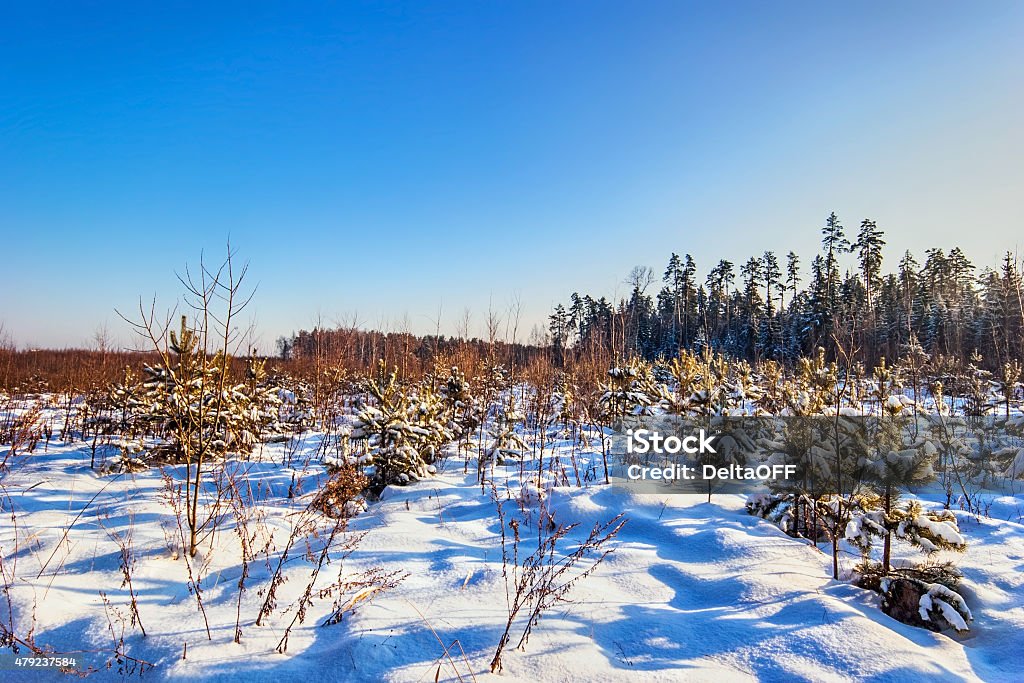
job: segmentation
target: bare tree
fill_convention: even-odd
[[[640,294],[644,294],[649,286],[654,280],[654,272],[650,267],[646,266],[636,265],[631,271],[627,279],[626,283],[630,285],[631,289],[638,291]]]
[[[456,325],[456,335],[463,341],[469,341],[471,334],[470,330],[472,317],[471,311],[469,307],[465,307],[461,316]]]
[[[522,307],[521,294],[517,291],[513,293],[509,306],[508,312],[509,320],[508,318],[507,332],[510,327],[511,336],[507,341],[510,345],[510,365],[511,373],[514,379],[516,368],[516,353],[515,346],[518,341],[518,329],[520,322]]]
[[[493,357],[495,344],[498,338],[499,332],[501,325],[501,317],[493,307],[493,301],[489,299],[487,318],[485,322],[487,338],[489,350],[489,354]]]
[[[217,268],[210,268],[201,256],[198,271],[194,274],[188,267],[178,279],[185,289],[185,304],[192,312],[191,324],[183,314],[180,338],[170,329],[173,313],[164,318],[157,318],[155,298],[147,310],[140,298],[138,320],[122,317],[149,341],[150,348],[160,355],[162,377],[171,385],[176,395],[186,397],[185,401],[170,402],[171,418],[168,422],[186,467],[185,514],[188,531],[188,552],[193,558],[197,552],[200,532],[205,524],[199,521],[199,506],[203,469],[207,462],[227,440],[221,430],[229,404],[226,394],[231,356],[245,334],[235,326],[235,319],[251,300],[254,291],[244,294],[242,288],[248,265],[236,269],[234,255],[229,242],[225,259]],[[192,348],[187,362],[173,363],[172,352],[185,344],[186,334]],[[198,394],[200,400],[188,400]]]

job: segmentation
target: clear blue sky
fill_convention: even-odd
[[[131,341],[113,310],[133,310],[140,295],[171,305],[180,291],[173,274],[205,252],[217,256],[229,234],[259,287],[252,310],[267,347],[278,334],[353,315],[367,327],[431,331],[440,308],[442,330],[453,333],[465,307],[473,312],[471,331],[481,334],[488,303],[502,312],[516,293],[522,302],[521,337],[574,289],[612,296],[634,264],[662,271],[670,251],[693,253],[702,274],[721,256],[737,262],[768,249],[813,255],[820,225],[833,209],[851,229],[868,216],[887,232],[889,265],[905,250],[960,245],[981,264],[995,263],[1000,251],[1020,247],[1024,153],[1024,2],[847,3],[788,2],[710,3],[236,3],[21,3],[5,7],[0,33],[0,220],[3,250],[0,322],[20,346],[83,345],[104,321],[121,341]]]

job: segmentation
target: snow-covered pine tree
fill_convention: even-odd
[[[186,465],[186,483],[177,490],[184,494],[185,519],[188,529],[188,553],[194,557],[198,551],[200,533],[215,516],[216,512],[204,522],[199,519],[203,472],[208,460],[232,450],[248,453],[256,439],[253,429],[253,414],[244,384],[232,385],[230,354],[236,340],[235,319],[251,300],[242,290],[247,267],[235,268],[234,254],[229,244],[226,257],[219,267],[211,268],[201,260],[197,271],[178,278],[186,289],[186,303],[194,312],[194,322],[190,326],[187,315],[182,315],[179,330],[171,329],[171,320],[159,322],[155,314],[155,305],[147,312],[140,302],[139,321],[132,323],[138,332],[146,337],[162,361],[156,366],[145,366],[144,414],[170,442],[169,453]]]
[[[972,354],[966,370],[966,376],[964,380],[964,396],[965,400],[964,409],[965,414],[971,416],[980,416],[986,414],[991,408],[989,401],[991,390],[991,373],[982,367],[984,359],[976,349]]]
[[[670,404],[670,410],[675,413],[685,414],[691,405],[701,376],[701,364],[697,355],[684,349],[680,351],[678,356],[669,360],[668,369],[674,381],[674,397]]]
[[[926,511],[916,500],[894,506],[888,513],[879,508],[852,517],[847,529],[846,538],[865,552],[865,560],[858,568],[860,586],[877,589],[882,595],[882,610],[903,622],[937,631],[950,627],[958,631],[966,631],[973,617],[961,595],[955,591],[961,575],[951,562],[933,563],[894,568],[872,563],[868,560],[872,538],[890,534],[929,555],[942,550],[961,552],[966,549],[966,541],[959,531],[955,515],[950,510]]]
[[[1015,360],[1004,363],[999,384],[999,391],[1001,395],[1003,405],[1004,415],[1006,419],[1010,419],[1011,409],[1011,405],[1014,401],[1018,392],[1021,387],[1020,379],[1022,372],[1021,364]]]
[[[650,364],[639,360],[634,360],[625,365],[613,367],[608,371],[608,383],[602,386],[602,393],[599,402],[603,416],[612,419],[637,414],[649,414],[653,406],[667,398],[665,389],[653,377]]]
[[[448,427],[458,438],[473,430],[478,425],[480,420],[479,409],[471,388],[470,382],[457,366],[452,365],[449,370],[447,375],[440,384],[440,395],[445,407]]]
[[[792,466],[796,468],[794,477],[772,479],[767,483],[771,494],[754,495],[747,504],[748,512],[774,522],[789,535],[818,542],[827,536],[826,518],[832,511],[831,500],[835,493],[835,454],[829,446],[832,442],[833,418],[817,415],[790,415],[775,423],[775,434],[759,438],[758,445],[768,454],[765,463],[770,466]],[[840,428],[845,430],[849,420],[839,420]]]
[[[772,360],[768,360],[760,365],[760,383],[762,391],[756,402],[757,411],[774,415],[782,411],[786,405],[786,383],[783,376],[783,369],[780,364]]]
[[[747,505],[748,512],[773,521],[790,536],[810,538],[816,542],[826,535],[826,516],[832,513],[831,498],[836,492],[836,471],[835,432],[838,428],[846,435],[853,426],[849,420],[823,416],[822,412],[827,405],[834,403],[838,374],[837,365],[825,361],[824,349],[820,348],[814,358],[801,358],[792,382],[784,382],[776,400],[783,406],[774,434],[759,439],[762,449],[768,453],[766,464],[796,467],[796,476],[789,479],[777,479],[769,482],[770,494],[753,496]]]
[[[903,504],[899,502],[900,492],[906,488],[933,480],[932,462],[937,451],[930,441],[920,439],[910,447],[894,450],[882,444],[870,456],[863,469],[864,480],[876,495],[860,497],[861,509],[853,514],[846,528],[845,537],[868,557],[875,538],[881,538],[883,542],[881,565],[882,573],[887,575],[891,568],[891,543],[893,536],[911,543],[929,553],[941,549],[963,550],[963,543],[951,513],[927,513],[926,517],[935,523],[952,524],[947,535],[940,530],[935,538],[931,537],[934,530],[921,517],[920,505],[913,501]]]
[[[746,360],[741,361],[730,364],[731,373],[727,385],[727,407],[732,410],[740,410],[744,415],[756,412],[756,404],[760,399],[764,392],[755,379],[752,367]]]
[[[898,502],[901,492],[934,479],[933,465],[939,451],[927,436],[911,437],[911,421],[917,419],[907,415],[900,397],[901,383],[895,370],[886,365],[884,357],[874,371],[875,383],[872,393],[880,408],[879,416],[866,422],[870,431],[869,449],[860,465],[862,480],[875,496],[861,496],[861,510],[853,514],[846,528],[845,537],[863,552],[867,561],[875,537],[883,540],[881,573],[886,576],[891,570],[891,544],[893,535],[929,553],[942,549],[962,550],[966,546],[956,527],[955,517],[947,511],[940,513],[923,513],[916,501],[902,506]]]
[[[724,414],[735,405],[735,391],[730,379],[730,363],[724,356],[706,349],[699,360],[701,365],[697,385],[697,389],[690,399],[690,404],[697,413],[706,416]]]
[[[139,384],[138,379],[130,366],[125,366],[122,380],[111,385],[108,390],[108,401],[116,416],[116,430],[128,438],[134,438],[139,430],[139,426],[134,418],[137,412],[143,407],[142,394],[142,388]]]
[[[871,419],[871,448],[862,463],[862,476],[871,493],[859,497],[859,508],[853,512],[845,530],[846,539],[860,549],[865,559],[859,568],[861,585],[876,588],[883,594],[883,611],[897,619],[936,630],[950,626],[959,631],[966,630],[972,616],[963,599],[953,589],[960,575],[950,563],[892,568],[891,545],[894,537],[929,555],[941,550],[964,551],[967,542],[960,534],[955,515],[948,510],[926,511],[917,501],[899,502],[901,491],[934,479],[933,466],[939,451],[928,436],[913,437],[910,422],[918,418],[907,415],[903,401],[895,400],[901,387],[895,373],[883,361],[875,372],[874,396],[881,408],[879,417]],[[876,565],[871,562],[872,547],[878,538],[883,544],[881,561]],[[941,442],[943,448],[955,448],[954,439],[944,430],[948,438]]]
[[[513,398],[511,396],[496,412],[488,432],[491,442],[483,454],[487,462],[492,460],[498,464],[504,464],[507,458],[521,458],[528,446],[516,429],[526,419],[515,407]]]
[[[560,372],[557,377],[551,400],[553,413],[557,422],[561,424],[563,429],[567,430],[576,421],[575,404],[575,388],[566,372]]]
[[[284,374],[274,373],[265,381],[265,388],[276,396],[277,422],[271,425],[271,431],[280,433],[289,432],[302,432],[312,427],[315,421],[314,388],[307,382]]]
[[[281,419],[281,410],[283,403],[283,393],[277,383],[270,379],[266,370],[266,360],[252,355],[246,360],[246,374],[245,391],[250,403],[250,432],[260,439],[265,440],[272,437],[264,437],[264,433],[279,434],[287,430]]]
[[[375,405],[365,401],[358,410],[356,421],[350,436],[354,440],[365,439],[371,456],[367,462],[374,467],[369,488],[378,491],[391,484],[404,485],[435,473],[434,464],[441,446],[455,437],[444,423],[444,406],[426,382],[416,390],[403,391],[397,381],[397,370],[387,371],[382,362],[377,377],[366,381],[366,391],[373,397]]]
[[[231,384],[229,378],[230,357],[220,351],[209,357],[199,345],[200,335],[188,323],[187,316],[182,316],[178,332],[171,329],[168,362],[144,367],[145,378],[141,400],[141,413],[170,443],[170,453],[182,462],[201,463],[209,456],[220,456],[230,451],[248,454],[257,441],[258,425],[244,384]]]
[[[741,467],[753,464],[752,457],[757,451],[757,432],[752,433],[752,426],[756,431],[756,423],[750,420],[722,415],[708,417],[701,416],[684,422],[687,426],[687,433],[692,434],[698,429],[702,428],[717,435],[714,441],[714,452],[698,452],[694,459],[700,468],[706,465],[718,468],[736,465]],[[706,490],[709,504],[716,486],[714,480],[710,479],[706,481]]]

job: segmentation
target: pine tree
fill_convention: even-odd
[[[469,380],[465,376],[457,366],[451,366],[439,387],[441,401],[443,405],[448,428],[457,438],[478,425],[481,420]]]
[[[378,492],[390,484],[405,485],[435,473],[434,463],[441,447],[456,437],[444,422],[444,404],[432,391],[429,383],[424,383],[414,391],[403,391],[398,383],[397,369],[387,371],[382,361],[378,368],[377,377],[368,379],[365,384],[366,390],[374,400],[375,405],[368,402],[361,403],[350,437],[354,440],[366,442],[370,457],[361,462],[373,466],[370,488]]]
[[[573,293],[564,321],[557,306],[551,323],[553,351],[557,363],[575,337],[578,354],[587,354],[594,360],[636,354],[648,360],[677,354],[680,349],[707,348],[749,361],[769,356],[791,367],[797,358],[823,346],[830,357],[839,353],[837,335],[856,349],[854,360],[873,365],[882,355],[899,361],[910,340],[916,335],[926,352],[937,358],[958,358],[976,349],[983,352],[991,370],[1024,354],[1024,295],[1018,263],[1008,254],[997,269],[986,269],[975,279],[975,267],[960,249],[927,249],[922,267],[907,250],[894,273],[882,274],[883,233],[874,220],[863,219],[852,246],[836,213],[830,213],[822,230],[821,251],[810,260],[806,285],[801,290],[800,261],[796,253],[788,252],[784,272],[778,258],[770,251],[748,260],[739,268],[721,258],[698,287],[695,263],[690,255],[671,254],[662,277],[664,285],[653,300],[641,287],[632,287],[628,298],[614,302]],[[840,257],[849,251],[857,255],[856,271],[840,273]],[[647,269],[638,266],[634,273],[644,274]]]
[[[144,367],[145,376],[143,401],[145,417],[170,439],[172,450],[182,461],[202,463],[208,456],[220,456],[231,450],[247,454],[258,439],[252,429],[257,425],[251,409],[252,401],[243,384],[231,385],[228,378],[230,359],[222,351],[208,357],[200,346],[200,335],[188,323],[186,316],[181,316],[179,331],[170,331],[170,351],[173,355],[170,363]]]
[[[889,575],[891,568],[891,543],[894,536],[928,553],[942,549],[962,551],[967,547],[957,527],[955,517],[947,511],[936,513],[924,511],[916,501],[901,505],[898,500],[902,491],[935,479],[933,467],[938,450],[932,442],[923,436],[915,438],[911,443],[905,443],[911,424],[903,398],[898,370],[887,366],[884,359],[874,371],[875,383],[872,394],[880,409],[879,416],[869,422],[871,428],[870,449],[861,463],[863,481],[873,490],[875,498],[862,497],[862,512],[852,517],[845,531],[846,539],[861,549],[867,559],[875,537],[883,540],[881,576]]]
[[[826,308],[830,312],[834,311],[836,306],[836,298],[839,276],[838,257],[842,254],[848,252],[850,248],[850,244],[845,235],[844,229],[836,214],[832,212],[828,218],[825,225],[822,229],[822,246],[824,250],[824,272],[825,286],[824,290]]]
[[[867,294],[868,309],[874,311],[874,298],[882,263],[882,248],[885,244],[882,231],[878,229],[875,221],[866,219],[862,221],[856,242],[853,244],[853,248],[857,253],[864,284]]]
[[[895,341],[897,345],[906,343],[917,329],[914,313],[914,302],[918,300],[919,278],[918,272],[919,264],[908,249],[902,258],[898,266],[899,292],[901,302],[897,333]]]
[[[761,272],[765,289],[765,323],[762,336],[761,347],[767,351],[769,355],[777,355],[781,350],[781,333],[773,302],[773,291],[779,295],[779,305],[781,310],[785,289],[782,278],[782,272],[777,258],[773,252],[765,251],[761,260]]]
[[[209,460],[233,451],[247,455],[257,441],[258,417],[244,384],[232,385],[229,381],[230,359],[222,348],[211,356],[205,352],[206,333],[188,324],[187,316],[182,315],[179,330],[169,332],[169,350],[163,355],[164,363],[154,366],[144,365],[145,376],[142,413],[148,422],[169,439],[171,456],[187,465],[187,482],[184,488],[186,521],[189,533],[188,551],[193,557],[198,549],[200,528],[199,507],[200,487],[203,471]]]
[[[569,317],[562,304],[558,304],[549,319],[549,331],[554,349],[556,367],[561,367],[564,361],[563,358],[565,346],[569,334],[570,324]]]
[[[761,274],[765,288],[765,293],[766,315],[772,317],[774,310],[772,293],[774,287],[777,291],[782,289],[781,271],[778,260],[774,253],[770,251],[765,251],[761,260]],[[784,292],[779,292],[780,296],[784,296]]]
[[[790,250],[787,255],[786,287],[792,294],[795,299],[800,282],[800,267],[798,254]]]
[[[692,343],[693,329],[696,317],[695,311],[696,299],[695,285],[696,265],[690,254],[686,254],[682,271],[681,293],[682,297],[682,332],[684,345],[688,346]]]
[[[667,286],[668,299],[671,303],[670,318],[671,343],[676,346],[682,345],[682,304],[683,270],[679,255],[673,252],[670,257],[668,265],[663,276],[663,281]]]
[[[625,365],[610,368],[607,374],[609,380],[602,387],[602,392],[598,402],[601,407],[602,416],[607,419],[615,419],[629,415],[649,413],[652,407],[663,401],[671,401],[667,391],[653,376],[651,365],[641,360],[634,360]]]
[[[523,424],[525,417],[515,408],[514,399],[511,395],[496,413],[488,432],[491,442],[485,452],[485,458],[498,464],[504,464],[508,458],[521,458],[528,447],[526,443],[516,429]]]
[[[584,335],[584,328],[586,312],[586,306],[584,301],[577,292],[573,292],[570,298],[570,307],[568,313],[569,326],[577,332],[577,343],[582,343],[582,339]]]
[[[130,439],[135,437],[139,427],[135,416],[144,406],[142,395],[142,388],[130,366],[126,366],[123,372],[123,381],[111,385],[108,392],[108,399],[111,406],[120,416],[116,424],[117,431]]]
[[[759,291],[763,280],[763,274],[761,260],[751,256],[741,268],[740,272],[744,283],[743,295],[744,299],[743,320],[744,356],[751,357],[758,351],[757,344],[759,337],[759,328],[762,318],[762,303]]]

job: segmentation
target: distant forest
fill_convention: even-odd
[[[681,349],[708,350],[751,361],[773,359],[786,365],[822,346],[830,357],[873,365],[882,357],[900,359],[911,353],[926,353],[933,358],[994,368],[1022,357],[1024,321],[1020,269],[1014,254],[1007,252],[998,267],[978,269],[959,248],[925,250],[922,262],[907,250],[893,272],[883,273],[884,233],[873,220],[863,220],[856,234],[848,236],[836,213],[831,213],[822,229],[821,249],[804,269],[798,255],[790,251],[783,259],[770,250],[739,265],[724,259],[711,268],[703,282],[697,281],[697,265],[690,255],[672,254],[660,279],[663,286],[653,296],[649,293],[658,277],[650,268],[636,267],[630,275],[631,295],[617,302],[573,292],[567,305],[559,304],[550,317],[550,338],[557,357],[603,351],[619,357],[635,355],[648,359],[675,355]],[[855,255],[858,269],[840,274],[839,257],[847,252]]]
[[[873,220],[862,220],[856,234],[848,235],[838,216],[832,212],[821,231],[821,249],[806,266],[794,251],[782,257],[769,250],[738,265],[722,258],[700,282],[697,278],[698,267],[691,255],[672,253],[662,274],[638,265],[629,275],[630,295],[617,301],[573,292],[567,304],[557,304],[548,321],[547,351],[556,365],[584,360],[598,365],[638,356],[648,360],[673,357],[683,349],[700,352],[706,349],[729,357],[751,361],[775,360],[788,367],[822,347],[830,359],[873,367],[883,357],[893,362],[926,353],[936,365],[968,365],[993,369],[1024,357],[1024,303],[1019,260],[1008,251],[996,267],[977,268],[960,249],[927,248],[920,260],[907,250],[891,272],[883,272],[884,233]],[[435,355],[471,351],[474,358],[494,357],[528,359],[542,352],[535,337],[530,345],[498,343],[492,332],[489,342],[446,337],[317,328],[277,340],[278,355],[290,359],[341,358],[358,367],[380,357],[416,357],[423,361]],[[842,273],[838,262],[844,254],[854,254],[857,267]]]

